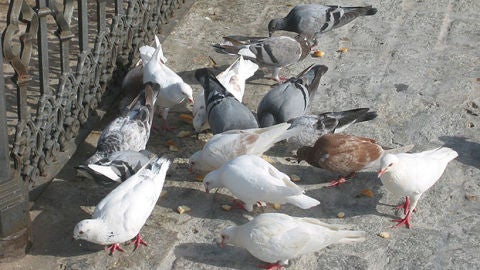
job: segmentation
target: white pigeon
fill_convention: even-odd
[[[221,245],[230,244],[247,249],[251,255],[269,264],[260,267],[267,269],[281,269],[288,264],[288,260],[306,254],[312,253],[320,250],[332,244],[342,243],[352,243],[364,241],[366,238],[366,233],[362,231],[341,230],[338,226],[325,223],[313,218],[292,217],[285,214],[277,213],[265,213],[257,216],[252,220],[245,224],[238,226],[231,226],[224,229],[221,233],[222,240]]]
[[[302,130],[298,128],[287,129],[291,126],[287,123],[282,123],[271,127],[240,130],[231,130],[215,135],[204,145],[203,149],[194,153],[189,159],[189,170],[207,172],[214,170],[218,168],[228,161],[238,156],[245,154],[251,154],[260,155],[269,149],[276,143],[296,134]]]
[[[146,61],[150,60],[156,49],[160,47],[159,52],[159,57],[164,65],[167,61],[167,58],[163,55],[163,51],[161,47],[161,44],[157,36],[155,36],[156,47],[153,47],[146,45],[139,48],[139,51],[141,58],[135,65],[133,69],[128,72],[123,79],[121,88],[125,98],[121,101],[119,106],[121,110],[135,98],[144,88],[143,75],[144,77],[144,63],[145,63],[142,59]]]
[[[235,197],[243,201],[242,207],[248,211],[252,211],[254,205],[258,202],[265,202],[277,204],[289,203],[306,210],[321,203],[317,200],[312,198],[304,194],[304,190],[291,181],[289,176],[281,172],[272,165],[263,159],[255,155],[242,155],[226,163],[218,169],[207,174],[203,181],[207,193],[214,188],[225,187],[231,191]]]
[[[169,108],[177,104],[181,103],[186,99],[193,104],[193,93],[192,88],[188,84],[184,82],[182,78],[172,70],[165,65],[163,61],[163,54],[161,44],[155,50],[151,58],[148,53],[141,53],[142,61],[144,64],[144,69],[143,82],[159,85],[160,88],[156,106],[162,108],[162,117],[164,121],[163,128],[171,131],[172,129],[167,123],[167,119]]]
[[[216,77],[225,88],[229,92],[239,101],[242,102],[245,89],[245,81],[252,76],[259,68],[257,64],[249,60],[245,60],[241,55],[235,62],[230,65],[227,69],[216,76]],[[204,90],[201,89],[195,99],[193,110],[194,119],[193,120],[193,125],[196,132],[200,132],[209,128],[204,95]]]
[[[163,187],[167,171],[171,161],[163,157],[159,158],[154,158],[135,174],[121,184],[107,195],[96,207],[91,219],[86,219],[79,222],[74,228],[73,237],[76,239],[81,239],[101,245],[109,245],[110,255],[116,250],[124,251],[118,244],[127,241],[135,237],[134,244],[136,249],[140,244],[147,245],[142,239],[139,232],[150,215],[159,197]]]
[[[380,161],[380,168],[378,175],[385,187],[391,192],[398,196],[406,196],[406,200],[404,204],[397,207],[404,209],[405,218],[396,220],[398,226],[405,224],[409,229],[411,225],[410,220],[412,212],[415,208],[422,194],[436,183],[443,173],[448,163],[459,155],[457,152],[449,148],[443,147],[418,153],[413,153],[387,154],[382,157]]]

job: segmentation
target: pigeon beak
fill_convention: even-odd
[[[193,166],[190,165],[188,168],[188,172],[191,174],[193,174]]]
[[[225,246],[224,240],[225,240],[224,236],[222,236],[222,240],[220,244],[221,248],[224,248]]]
[[[379,179],[386,171],[386,168],[385,168],[383,169],[382,169],[378,171],[378,175],[377,175]]]
[[[206,186],[205,185],[205,190],[208,195],[210,192],[209,188]]]
[[[269,37],[272,37],[273,32],[271,31],[269,31]]]
[[[188,102],[192,104],[194,103],[194,102],[193,98],[188,98]]]

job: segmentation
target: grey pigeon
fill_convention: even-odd
[[[123,114],[112,121],[102,132],[97,144],[96,152],[86,162],[87,165],[108,157],[111,154],[117,151],[127,150],[138,151],[145,149],[150,133],[154,112],[154,105],[158,94],[158,90],[154,90],[152,84],[146,83],[144,91],[139,94],[129,106],[127,106]]]
[[[207,115],[211,130],[214,135],[225,131],[237,129],[244,129],[259,128],[255,117],[249,109],[240,102],[229,92],[225,88],[217,79],[213,73],[207,69],[200,69],[195,72],[195,76],[204,89]]]
[[[287,121],[292,124],[290,128],[299,127],[301,131],[295,135],[287,139],[290,148],[298,149],[303,146],[313,146],[318,139],[322,136],[329,133],[338,133],[343,131],[352,124],[371,120],[377,117],[377,113],[373,111],[369,112],[369,108],[360,108],[338,112],[328,112],[315,115],[304,115]]]
[[[360,16],[368,16],[376,14],[377,10],[371,6],[357,7],[326,6],[318,4],[304,4],[295,6],[288,14],[286,17],[282,18],[272,19],[269,23],[268,28],[270,37],[275,31],[282,30],[293,32],[318,38],[321,33],[340,27],[352,21]]]
[[[298,62],[304,59],[309,53],[313,44],[311,40],[305,36],[300,36],[293,38],[284,36],[256,39],[258,38],[245,38],[241,39],[236,36],[232,36],[224,37],[226,42],[222,44],[217,44],[213,45],[216,49],[217,52],[223,53],[240,55],[247,59],[256,63],[260,66],[267,67],[273,69],[272,78],[275,80],[280,81],[279,72],[281,68]]]
[[[274,86],[263,98],[258,105],[257,116],[260,127],[266,127],[281,123],[303,115],[306,113],[310,103],[313,99],[319,85],[320,78],[325,74],[328,69],[325,65],[312,65],[300,73],[297,77],[293,77],[281,84]]]
[[[99,184],[103,186],[113,186],[124,181],[134,174],[141,168],[148,163],[153,154],[146,150],[137,151],[127,150],[122,151],[118,151],[111,154],[109,156],[94,163],[86,165],[80,165],[76,168],[78,175],[94,180]]]

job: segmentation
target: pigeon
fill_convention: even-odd
[[[291,181],[290,177],[276,169],[274,166],[256,155],[241,155],[224,164],[220,168],[209,173],[205,177],[203,181],[207,194],[213,188],[226,187],[239,199],[245,203],[241,206],[248,211],[252,211],[255,204],[260,201],[264,202],[280,204],[289,203],[303,209],[308,209],[321,203],[317,200],[312,198],[304,194],[304,190]]]
[[[81,239],[101,245],[109,245],[110,254],[113,254],[116,250],[123,251],[119,244],[127,241],[135,237],[134,244],[136,249],[141,244],[146,245],[139,232],[150,215],[159,197],[163,187],[167,171],[170,165],[171,161],[164,157],[159,158],[155,157],[136,173],[109,193],[96,207],[91,219],[86,219],[81,221],[75,226],[73,234],[74,239]]]
[[[212,132],[214,135],[225,131],[237,129],[243,129],[258,128],[257,122],[252,112],[229,92],[224,87],[213,74],[210,70],[204,68],[196,71],[195,76],[202,86],[205,92],[205,101],[208,121]]]
[[[282,30],[293,32],[300,34],[314,36],[317,40],[320,34],[342,26],[352,21],[360,16],[370,16],[377,13],[377,9],[371,6],[357,7],[326,6],[318,4],[304,4],[295,6],[286,17],[282,18],[272,19],[268,25],[269,36],[271,36],[275,31]]]
[[[279,72],[281,68],[298,62],[304,59],[309,53],[312,47],[311,40],[305,36],[300,35],[294,38],[283,36],[258,39],[254,38],[250,40],[237,40],[235,36],[223,37],[227,41],[222,44],[214,44],[213,46],[217,52],[236,55],[240,55],[256,63],[261,66],[273,68],[272,79],[279,81],[284,80],[279,77]]]
[[[122,92],[125,96],[122,100],[119,105],[120,109],[122,109],[134,99],[144,88],[143,78],[144,68],[144,63],[142,59],[146,60],[150,60],[155,51],[156,48],[160,47],[159,53],[158,53],[161,60],[164,65],[167,61],[167,58],[163,54],[160,41],[156,35],[155,38],[156,47],[152,47],[147,45],[140,47],[139,51],[142,58],[135,64],[134,68],[129,71],[125,76],[122,82],[122,87],[121,85]]]
[[[78,175],[96,181],[99,185],[106,186],[111,186],[120,183],[124,181],[134,174],[149,161],[153,154],[146,150],[137,151],[125,150],[123,151],[119,151],[112,153],[105,158],[101,159],[94,163],[86,165],[80,165],[76,167]]]
[[[189,84],[184,82],[182,78],[164,64],[164,59],[161,45],[159,44],[151,56],[147,53],[141,53],[142,61],[144,64],[144,69],[143,82],[158,85],[160,89],[156,106],[162,108],[163,128],[166,130],[170,130],[174,129],[168,125],[167,118],[170,107],[181,103],[186,99],[193,104],[193,91]],[[151,50],[141,46],[140,51]]]
[[[341,175],[337,180],[330,183],[329,187],[337,186],[346,182],[346,179],[351,178],[359,171],[371,168],[378,168],[381,157],[386,153],[409,151],[414,146],[410,145],[395,149],[391,149],[386,151],[372,139],[344,134],[327,134],[320,137],[315,143],[313,147],[308,146],[302,147],[297,150],[297,158],[299,162],[304,160],[313,166],[325,169]]]
[[[222,230],[221,235],[221,245],[230,244],[247,249],[251,255],[269,264],[260,266],[265,269],[281,269],[288,264],[288,260],[302,255],[316,252],[330,245],[339,243],[343,244],[348,243],[363,242],[366,238],[366,232],[360,231],[341,230],[337,225],[327,224],[313,218],[303,217],[292,217],[288,215],[280,213],[265,213],[257,216],[247,223],[239,226],[230,226]]]
[[[233,130],[214,135],[205,145],[202,150],[195,152],[189,159],[189,171],[199,171],[208,172],[220,168],[223,164],[232,159],[241,155],[248,154],[260,155],[272,147],[276,143],[296,134],[301,130],[297,128],[289,129],[290,124],[286,123],[282,123],[271,127],[242,130]]]
[[[95,163],[102,159],[107,158],[111,154],[118,151],[128,150],[137,151],[144,150],[148,141],[150,134],[154,111],[154,105],[157,98],[158,92],[153,89],[152,85],[147,83],[144,90],[136,97],[130,105],[126,107],[123,114],[112,121],[102,132],[97,143],[97,148],[95,153],[86,161],[86,165]]]
[[[245,89],[245,81],[255,73],[259,66],[249,60],[245,60],[241,55],[235,62],[230,65],[227,69],[216,76],[218,80],[225,88],[229,92],[239,101],[242,102]],[[193,116],[194,114],[193,124],[194,128],[197,133],[210,128],[207,117],[204,94],[203,88],[197,95],[193,108]]]
[[[412,211],[415,211],[416,206],[422,194],[436,183],[440,178],[449,162],[458,156],[458,152],[446,147],[442,147],[418,153],[410,153],[388,154],[384,155],[380,161],[380,169],[378,175],[386,189],[398,196],[406,196],[406,202],[397,208],[403,208],[405,216],[403,219],[393,220],[399,223],[395,226],[401,226],[405,224],[408,229],[411,225],[410,220]]]
[[[288,123],[292,123],[291,128],[298,127],[302,127],[302,132],[287,139],[287,142],[290,148],[297,149],[303,146],[313,146],[320,136],[330,133],[339,133],[343,131],[352,124],[372,120],[378,115],[373,111],[369,111],[369,108],[359,108],[356,109],[338,112],[328,112],[315,115],[306,115],[297,117],[289,120]]]
[[[307,111],[311,102],[313,99],[318,88],[321,77],[327,72],[328,68],[323,65],[311,65],[295,77],[293,77],[281,84],[275,86],[263,97],[258,106],[257,111],[257,116],[260,127],[268,127],[279,123],[286,122],[291,119],[304,115]]]

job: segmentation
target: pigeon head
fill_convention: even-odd
[[[311,65],[306,69],[299,74],[297,76],[297,82],[301,83],[303,85],[307,88],[309,94],[310,100],[313,100],[315,94],[319,86],[319,83],[322,76],[328,71],[328,67],[324,65]]]
[[[235,237],[237,233],[238,227],[239,226],[230,226],[228,227],[223,229],[221,233],[221,247],[223,247],[227,244],[235,244]]]
[[[202,169],[201,154],[203,153],[200,151],[198,151],[194,153],[194,154],[190,156],[189,161],[189,172],[192,173],[195,171],[201,171]]]
[[[191,86],[186,83],[183,83],[181,86],[181,92],[184,96],[190,103],[194,103],[193,95],[193,91],[191,87]]]
[[[73,238],[76,240],[80,239],[99,244],[110,244],[108,240],[109,236],[107,232],[106,227],[103,221],[98,219],[86,219],[81,221],[75,226],[73,234]]]
[[[278,19],[273,19],[269,22],[268,26],[269,36],[270,38],[274,32],[280,30],[284,30],[286,26],[284,19],[280,18]]]
[[[221,182],[221,179],[218,174],[220,174],[219,173],[218,169],[207,174],[203,180],[204,186],[207,193],[214,188],[218,188],[223,186]]]
[[[307,161],[307,163],[310,159],[311,154],[313,149],[313,147],[305,146],[298,149],[296,154],[298,163],[299,163],[303,160]]]
[[[381,158],[380,163],[380,169],[378,172],[378,176],[379,178],[384,174],[390,171],[395,169],[395,168],[399,161],[397,156],[393,154],[386,154]]]

